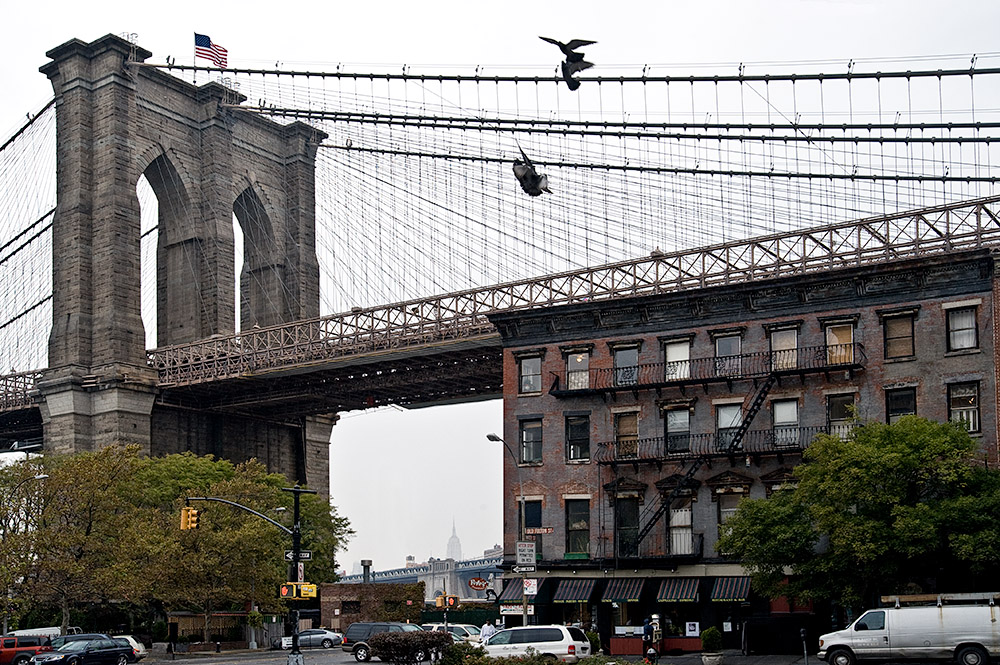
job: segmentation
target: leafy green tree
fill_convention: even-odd
[[[0,610],[3,616],[3,626],[8,628],[19,615],[20,601],[24,596],[22,589],[33,565],[34,540],[37,530],[43,478],[35,479],[42,473],[38,462],[25,460],[0,468]]]
[[[765,499],[744,501],[724,528],[717,550],[741,560],[754,577],[755,588],[769,596],[789,595],[801,598],[830,599],[852,608],[871,603],[878,595],[902,592],[912,588],[953,591],[975,585],[996,569],[1000,550],[1000,475],[976,463],[976,442],[960,426],[909,416],[892,425],[872,423],[855,428],[846,439],[821,434],[804,453],[804,463],[795,469],[796,483]]]

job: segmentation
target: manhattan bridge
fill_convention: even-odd
[[[450,71],[309,71],[205,68],[160,61],[136,43],[110,35],[89,44],[75,39],[51,50],[41,72],[52,81],[55,97],[0,146],[0,417],[0,445],[39,440],[50,451],[86,450],[118,441],[135,441],[152,455],[187,450],[239,459],[258,457],[273,469],[326,488],[326,447],[337,412],[393,404],[410,407],[499,397],[502,379],[500,337],[487,318],[491,312],[644,295],[833,269],[1000,243],[1000,69],[997,54],[884,61],[736,64],[710,72],[677,71],[678,67],[597,68],[573,91],[557,73],[539,77],[458,65]],[[511,168],[528,158],[551,191],[528,197]]]

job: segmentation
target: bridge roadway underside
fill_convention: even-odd
[[[484,338],[451,342],[443,346],[384,351],[281,369],[265,370],[236,378],[160,389],[156,404],[280,420],[296,419],[305,416],[370,408],[395,404],[409,409],[442,404],[477,401],[501,397],[502,373],[502,353],[498,334]]]

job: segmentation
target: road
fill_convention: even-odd
[[[217,653],[177,654],[175,660],[168,654],[153,651],[140,665],[167,665],[173,662],[179,665],[251,665],[257,663],[264,665],[278,665],[287,662],[288,651],[266,650],[260,649],[253,651],[237,651]],[[357,665],[352,653],[344,652],[339,646],[330,649],[314,648],[302,649],[305,665]],[[372,660],[373,665],[379,665],[380,661]]]

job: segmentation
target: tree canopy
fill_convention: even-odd
[[[59,608],[66,626],[72,609],[114,604],[194,611],[209,616],[216,611],[257,606],[266,611],[281,610],[276,587],[287,578],[283,552],[291,545],[288,536],[272,524],[233,506],[212,502],[193,503],[202,513],[198,530],[179,530],[179,514],[187,496],[210,496],[231,500],[291,526],[292,496],[281,489],[289,484],[285,476],[269,473],[257,460],[239,464],[189,453],[153,458],[139,456],[137,447],[109,447],[94,452],[71,455],[47,455],[0,469],[0,495],[16,492],[20,502],[0,508],[0,570],[9,571],[2,580],[21,604],[10,604],[8,614],[43,607]],[[336,553],[353,531],[323,496],[304,495],[302,502],[303,545],[314,551],[314,561],[308,565],[309,582],[319,583],[336,581]],[[27,482],[43,472],[46,479]]]
[[[767,499],[743,500],[734,516],[727,521],[716,549],[740,560],[753,576],[755,589],[772,597],[788,595],[803,599],[830,599],[851,608],[871,603],[878,595],[911,591],[935,592],[979,590],[997,572],[1000,556],[1000,474],[977,462],[977,443],[961,426],[908,416],[893,424],[871,423],[857,427],[845,438],[820,434],[804,453],[804,462],[794,469],[795,482],[772,493]]]

